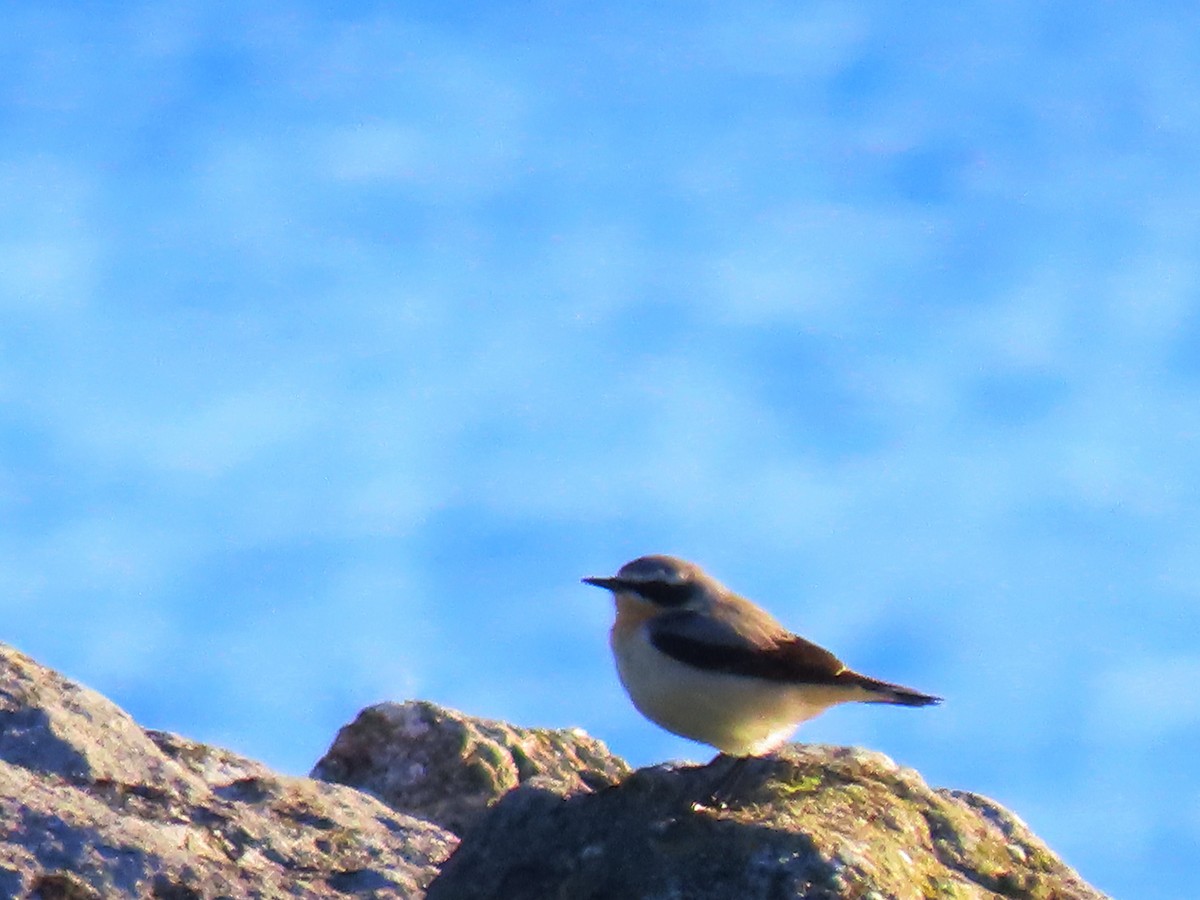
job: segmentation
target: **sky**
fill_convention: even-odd
[[[1191,896],[1200,837],[1200,515],[1200,44],[1200,14],[1168,4],[761,2],[733,4],[8,3],[0,14],[0,639],[109,696],[143,724],[232,748],[292,774],[306,774],[344,724],[369,703],[418,697],[528,727],[582,727],[638,766],[711,754],[642,720],[621,693],[607,647],[611,600],[579,581],[649,552],[688,557],[862,671],[947,697],[940,708],[842,707],[801,728],[799,740],[874,747],[938,785],[985,794],[1010,807],[1090,882],[1117,897],[1169,900]]]

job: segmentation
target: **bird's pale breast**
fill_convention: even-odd
[[[786,739],[798,724],[846,698],[827,688],[787,684],[706,671],[675,660],[655,649],[648,639],[644,621],[627,627],[614,627],[611,639],[620,679],[638,710],[651,720],[673,733],[714,746],[723,752],[735,755],[757,755],[774,749]]]

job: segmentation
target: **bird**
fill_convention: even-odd
[[[635,707],[647,718],[672,733],[714,747],[723,755],[746,758],[770,754],[786,742],[800,723],[844,702],[877,702],[917,707],[940,703],[942,698],[854,672],[831,652],[789,631],[766,611],[726,587],[695,564],[669,555],[646,555],[625,563],[613,577],[584,577],[583,582],[612,592],[617,614],[609,636],[619,678]]]

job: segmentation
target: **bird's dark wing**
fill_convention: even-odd
[[[687,610],[655,617],[648,625],[649,638],[654,648],[680,662],[701,669],[774,681],[813,684],[840,684],[844,681],[839,676],[848,671],[845,665],[832,653],[800,637],[782,631],[778,636],[756,640],[745,637],[729,623]]]

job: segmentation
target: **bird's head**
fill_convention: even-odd
[[[611,591],[618,598],[625,597],[653,605],[662,611],[679,610],[703,610],[725,589],[695,564],[675,557],[664,555],[648,555],[636,559],[622,566],[616,575],[611,577],[585,577],[583,582]]]

